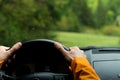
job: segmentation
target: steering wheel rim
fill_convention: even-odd
[[[40,72],[32,74],[31,74],[24,76],[23,76],[17,79],[20,80],[71,80],[68,74],[63,74],[61,73],[57,74],[59,73],[46,72]]]
[[[10,65],[9,69],[10,68],[14,67],[12,68],[17,67],[12,65],[14,64],[19,65],[18,63],[22,64],[21,63],[21,62],[20,58],[18,58],[18,56],[21,56],[22,60],[23,59],[22,61],[24,62],[25,62],[27,61],[23,61],[24,60],[25,57],[22,56],[24,52],[25,53],[27,53],[31,51],[33,50],[31,49],[36,50],[35,48],[38,48],[36,49],[41,48],[40,46],[41,44],[44,48],[48,47],[50,47],[48,48],[47,48],[46,52],[47,51],[51,50],[49,49],[51,47],[53,48],[51,48],[53,51],[54,52],[55,46],[54,48],[54,44],[56,41],[45,39],[32,39],[34,40],[30,40],[22,42],[22,47],[18,50],[13,53],[16,54],[16,59],[14,60],[17,60],[12,62],[14,63],[10,64]],[[57,56],[57,58],[54,57],[56,56],[52,57],[54,58],[53,60],[52,58],[51,56],[51,58],[46,61],[42,63],[44,66],[44,63],[47,63],[47,65],[53,66],[54,64],[54,66],[60,64],[65,63],[62,61],[65,61],[63,58],[64,57],[60,54]],[[7,71],[9,71],[8,67],[7,69],[3,67],[6,67],[4,66],[3,65],[2,70],[6,72],[5,75],[6,74],[7,74],[9,75],[9,74],[9,73],[7,73]],[[60,71],[60,74],[69,74],[69,72],[70,71],[66,70],[68,72],[62,73]],[[63,45],[64,49],[69,50],[66,46]],[[50,59],[52,59],[52,62],[51,60],[50,64],[46,62],[49,61],[50,61]],[[28,61],[32,61],[33,59],[28,59]],[[33,56],[30,54],[29,53],[30,57],[32,58]],[[58,50],[55,50],[56,53],[56,51],[59,53],[59,51]],[[53,71],[54,72],[49,72],[50,74],[55,72]],[[27,52],[26,50],[31,50]],[[67,68],[69,66],[67,63]],[[59,58],[58,56],[62,56]],[[38,57],[37,59],[34,61],[37,61]],[[25,55],[25,54],[24,55],[27,56],[28,54]],[[42,56],[45,57],[45,56],[46,55]],[[43,59],[42,57],[41,61]],[[50,65],[51,63],[53,65]],[[38,73],[37,71],[36,75]],[[57,75],[59,73],[58,71]],[[34,77],[31,73],[30,75],[32,75]],[[39,51],[38,49],[37,51]],[[47,58],[49,58],[48,56]],[[61,58],[63,59],[59,59]],[[10,72],[10,75],[11,75],[11,74]],[[50,54],[49,55],[50,57]],[[71,76],[71,73],[70,74]]]

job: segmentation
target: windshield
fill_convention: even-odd
[[[9,0],[0,0],[0,38],[1,44],[8,45],[8,46],[12,45],[16,42],[18,41],[22,41],[39,38],[43,38],[55,40],[62,43],[63,44],[68,47],[73,46],[85,47],[90,46],[119,46],[120,44],[120,37],[119,39],[120,33],[120,4],[120,0]]]

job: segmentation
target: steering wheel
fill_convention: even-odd
[[[15,55],[15,59],[10,62],[12,63],[8,63],[8,64],[7,68],[4,63],[1,70],[3,74],[2,77],[3,79],[8,80],[12,79],[17,80],[73,80],[73,77],[71,71],[69,69],[70,64],[64,59],[64,57],[59,50],[57,50],[54,46],[55,41],[46,39],[32,39],[34,40],[30,40],[22,42],[22,46],[19,50],[15,51],[11,57],[14,55]],[[67,47],[63,45],[64,49],[68,50],[68,48]]]

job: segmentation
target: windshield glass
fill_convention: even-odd
[[[87,47],[88,46],[119,46],[120,44],[120,37],[119,39],[120,33],[120,0],[9,0],[0,0],[0,38],[1,44],[8,45],[8,46],[12,45],[16,42],[19,41],[23,41],[33,39],[43,38],[50,39],[60,42],[66,46],[70,47],[71,46]]]

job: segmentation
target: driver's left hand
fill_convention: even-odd
[[[20,42],[18,42],[11,47],[11,48],[4,46],[0,46],[0,60],[4,61],[4,62],[8,59],[10,55],[12,55],[13,52],[19,49],[22,45],[22,43]]]

